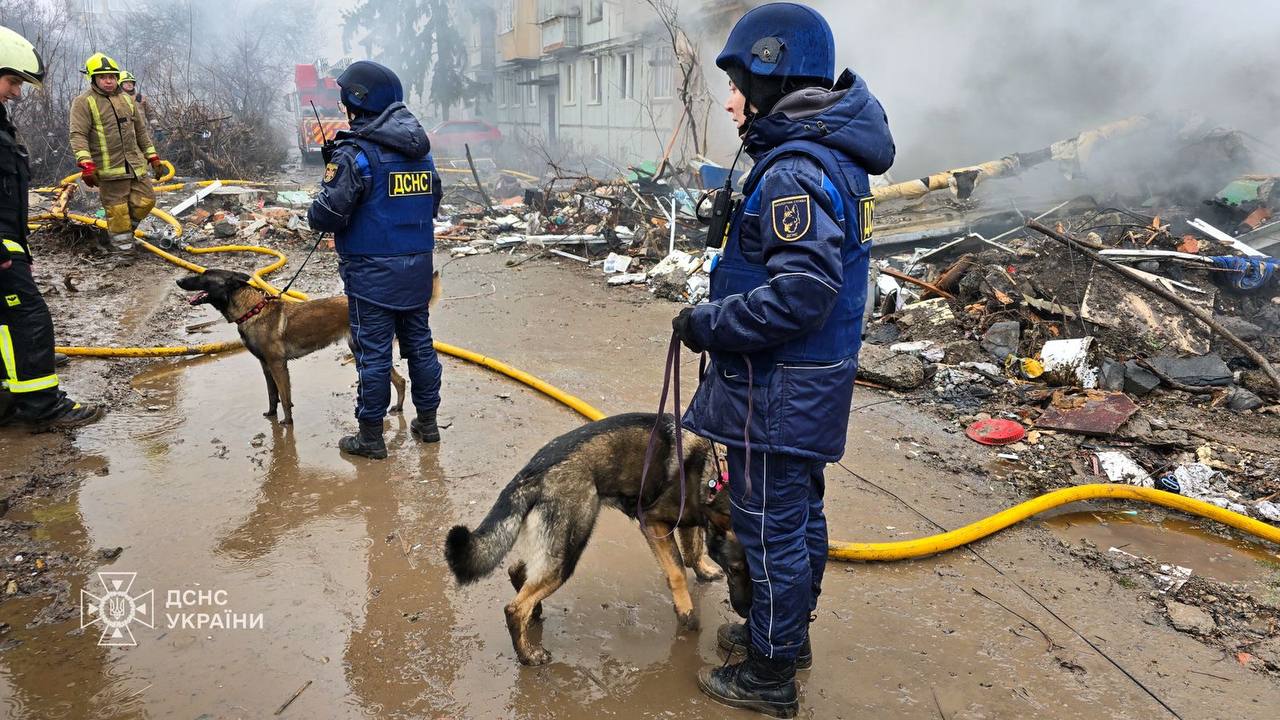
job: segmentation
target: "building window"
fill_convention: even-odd
[[[527,73],[527,91],[526,98],[528,107],[537,107],[538,86],[537,83],[538,71],[535,69],[530,69]]]
[[[599,104],[602,102],[603,90],[603,57],[596,56],[591,58],[590,91],[590,104]]]
[[[514,108],[520,106],[520,100],[519,89],[516,83],[516,75],[514,71],[507,74],[505,78],[505,83],[507,90],[508,105]]]
[[[563,64],[561,82],[564,101],[564,105],[569,106],[576,104],[576,64],[572,63]]]
[[[505,77],[500,75],[496,78],[494,90],[494,98],[496,106],[500,108],[505,107],[507,102]]]
[[[516,0],[502,0],[498,12],[498,31],[500,35],[514,31],[515,8]]]
[[[651,63],[653,82],[653,98],[670,98],[674,96],[675,74],[675,68],[674,59],[668,51],[658,55]]]
[[[603,19],[604,0],[590,0],[590,7],[589,22],[596,22]]]
[[[624,53],[617,56],[618,60],[619,76],[618,81],[619,97],[623,99],[629,99],[635,96],[634,90],[635,84],[635,57],[634,53]]]

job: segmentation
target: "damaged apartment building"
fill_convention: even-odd
[[[471,70],[477,81],[493,85],[492,100],[475,109],[478,116],[497,125],[506,138],[524,144],[627,164],[658,160],[672,141],[672,129],[685,124],[681,88],[688,82],[693,91],[695,118],[700,127],[714,103],[694,63],[709,65],[726,29],[745,8],[742,2],[717,1],[679,7],[675,0],[620,2],[602,0],[499,0],[493,7],[492,27],[480,13],[471,36]],[[687,140],[680,143],[676,153],[706,149]]]

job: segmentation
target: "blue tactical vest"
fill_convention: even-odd
[[[824,171],[824,187],[832,198],[837,220],[846,233],[842,249],[843,279],[834,307],[821,328],[775,347],[749,354],[712,352],[710,364],[685,420],[690,430],[733,447],[744,448],[744,426],[750,416],[751,450],[787,454],[833,462],[843,455],[861,336],[862,316],[866,299],[873,204],[867,171],[840,153],[810,141],[788,141],[761,158],[744,183],[745,202],[737,209],[721,259],[711,275],[710,300],[716,301],[735,294],[746,294],[770,281],[763,259],[753,261],[742,252],[743,228],[755,233],[755,225],[744,222],[746,214],[758,215],[761,201],[759,184],[766,170],[781,156],[800,155],[813,159]]]
[[[353,212],[346,227],[335,234],[335,248],[343,256],[365,255],[392,256],[433,252],[434,246],[434,218],[437,199],[432,191],[436,170],[430,154],[420,159],[412,159],[376,143],[358,138],[350,138],[342,142],[355,144],[362,152],[357,158],[358,169],[363,172],[367,163],[370,184],[363,200]]]

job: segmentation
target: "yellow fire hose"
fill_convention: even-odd
[[[164,193],[182,190],[190,185],[192,187],[207,187],[217,182],[221,182],[224,185],[229,185],[249,187],[275,187],[277,184],[239,179],[223,179],[219,180],[212,180],[200,181],[192,183],[176,183],[164,185],[158,185],[153,188],[156,193]],[[166,180],[170,178],[163,178]]]
[[[71,356],[110,358],[139,358],[172,357],[191,355],[213,354],[243,348],[243,343],[238,340],[185,346],[149,347],[124,347],[120,348],[98,347],[64,346],[55,347],[55,351]]]
[[[252,245],[229,245],[201,248],[183,244],[182,249],[193,254],[202,254],[224,252],[250,252],[273,256],[277,260],[252,272],[251,284],[274,295],[280,295],[279,290],[265,280],[264,276],[276,271],[287,263],[287,256],[276,249]],[[35,223],[46,220],[67,220],[106,229],[106,220],[75,213],[48,212],[32,216],[29,220],[29,227],[38,227]],[[180,258],[157,247],[144,239],[146,234],[137,229],[135,236],[143,248],[178,266],[195,273],[204,273],[207,268]],[[151,213],[171,226],[179,238],[183,235],[182,224],[167,212],[158,208],[153,208]],[[304,293],[291,289],[283,297],[290,301],[306,301],[310,297]]]
[[[1098,499],[1135,500],[1156,504],[1223,523],[1254,537],[1280,545],[1280,528],[1204,502],[1159,490],[1119,484],[1088,484],[1050,492],[958,529],[918,539],[876,543],[851,543],[831,541],[828,557],[842,561],[893,561],[926,557],[972,543],[1044,511],[1075,502]],[[491,369],[526,385],[567,406],[592,421],[604,418],[604,412],[532,375],[492,358],[438,340],[434,345],[439,352]],[[187,346],[136,348],[57,347],[57,351],[68,355],[102,357],[165,357],[222,352],[242,347],[239,341]],[[276,256],[276,262],[255,272],[253,278],[268,290],[275,290],[259,276],[281,268],[288,258],[279,251],[259,246],[230,245],[207,248],[184,247],[192,253],[251,252]],[[194,272],[204,272],[205,268],[184,260],[142,241],[142,245],[165,260]],[[85,216],[68,213],[36,217],[32,219],[67,219],[98,225],[106,222]],[[181,223],[166,213],[157,209],[156,214],[181,232]],[[305,300],[308,296],[291,292],[290,300]]]
[[[604,413],[584,401],[557,388],[534,376],[512,367],[502,362],[459,347],[437,341],[432,343],[437,351],[488,368],[520,382],[540,392],[565,405],[592,421],[600,420],[605,417]]]
[[[55,186],[38,188],[34,189],[33,192],[40,193],[45,193],[56,192],[64,186],[77,182],[82,176],[82,172],[76,172],[60,180]],[[162,166],[166,168],[165,174],[160,177],[156,182],[165,182],[172,179],[176,174],[176,169],[170,162],[166,160],[161,161]]]
[[[1160,505],[1223,523],[1248,534],[1280,545],[1280,529],[1247,516],[1217,507],[1208,503],[1160,490],[1120,484],[1088,484],[1053,491],[1014,506],[992,516],[955,530],[919,539],[879,543],[855,543],[831,542],[828,556],[835,560],[854,561],[890,561],[923,557],[947,551],[979,540],[1039,513],[1064,505],[1085,500],[1106,499],[1121,499],[1136,500]]]

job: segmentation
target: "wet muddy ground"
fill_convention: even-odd
[[[0,523],[0,547],[17,589],[0,607],[0,701],[8,718],[269,717],[298,693],[281,717],[584,718],[737,717],[702,698],[693,675],[701,665],[720,662],[713,628],[732,617],[722,584],[695,585],[702,633],[679,633],[665,584],[634,524],[607,510],[574,578],[547,602],[542,636],[554,662],[528,669],[516,663],[501,610],[512,594],[504,574],[458,589],[444,566],[440,547],[451,524],[478,522],[512,474],[546,441],[582,422],[573,412],[483,369],[445,358],[444,440],[439,446],[417,446],[406,431],[411,414],[388,419],[391,459],[382,463],[340,457],[335,442],[352,424],[354,369],[336,347],[292,363],[296,426],[284,429],[262,417],[266,393],[256,361],[244,353],[188,361],[76,361],[61,374],[76,396],[111,403],[111,415],[72,436],[0,434],[10,508]],[[1274,551],[1214,536],[1158,510],[1119,515],[1116,507],[1075,508],[941,557],[892,565],[830,565],[814,637],[815,667],[803,675],[802,718],[1173,718],[1162,702],[1185,718],[1274,718],[1280,699],[1278,679],[1170,626],[1153,588],[1119,581],[1108,568],[1079,559],[1074,548],[1113,546],[1264,591],[1280,582]],[[432,319],[438,338],[500,358],[613,413],[655,407],[670,317],[677,308],[638,289],[609,289],[576,267],[536,261],[512,270],[497,256],[479,256],[448,266],[445,301]],[[859,389],[846,461],[828,472],[828,510],[834,540],[904,539],[936,531],[920,514],[951,529],[1020,500],[989,470],[995,455],[918,410]],[[153,283],[136,301],[155,305],[126,315],[104,304],[111,291],[59,299],[60,339],[123,343],[229,340],[235,331],[225,323],[189,337],[182,327],[215,317],[209,308],[190,309],[170,286],[179,271],[142,257],[125,265],[132,282]],[[130,597],[152,590],[151,625],[131,623],[136,647],[100,647],[100,624],[80,630],[80,591],[103,595],[98,572],[133,573]],[[314,293],[332,286],[332,257],[321,256],[298,287]],[[223,617],[229,627],[186,626],[201,614]],[[687,356],[687,388],[693,387],[693,359]]]

